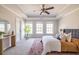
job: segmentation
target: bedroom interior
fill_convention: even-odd
[[[3,4],[1,5],[0,6],[0,55],[79,55],[79,4]]]

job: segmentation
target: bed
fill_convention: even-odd
[[[55,46],[51,45],[54,47],[56,46],[56,48],[57,50],[53,49],[53,51],[51,50],[51,48],[50,48],[51,46],[49,47],[50,49],[49,51],[44,52],[44,49],[46,49],[47,47],[44,48],[44,42],[42,41],[42,39],[38,39],[34,41],[34,42],[29,52],[29,54],[31,54],[31,55],[40,55],[40,54],[45,54],[49,52],[75,52],[75,53],[78,53],[79,52],[79,30],[78,29],[65,29],[66,33],[68,33],[71,32],[72,33],[72,39],[71,42],[66,42],[66,41],[58,40],[54,42],[58,42],[57,44],[55,44]],[[60,46],[60,43],[61,43],[61,46]],[[57,47],[58,44],[59,46]],[[53,43],[54,41],[52,41]],[[48,45],[50,45],[49,43]],[[51,39],[50,42],[51,42]],[[60,41],[60,43],[59,42]],[[58,48],[58,47],[60,47]],[[62,49],[60,50],[60,49]],[[51,51],[50,50],[51,50]],[[44,53],[43,52],[44,52]]]
[[[72,34],[71,33],[72,39],[71,37],[71,42],[67,42],[61,41],[61,49],[62,51],[60,52],[79,52],[79,29],[64,29],[66,33],[67,33],[71,32]]]
[[[72,37],[72,42],[65,42],[61,41],[61,52],[79,52],[79,39],[73,38]]]

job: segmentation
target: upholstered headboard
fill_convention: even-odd
[[[79,29],[64,29],[65,31],[65,33],[70,33],[71,31],[72,38],[79,38]]]

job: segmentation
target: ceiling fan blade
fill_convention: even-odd
[[[45,11],[45,13],[50,14],[48,11]]]
[[[55,9],[53,8],[55,7],[48,7],[50,8],[45,8],[45,10]]]
[[[41,11],[40,16],[42,13]]]

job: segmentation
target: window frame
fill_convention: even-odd
[[[46,22],[46,34],[53,34],[54,32],[54,23],[52,22]],[[50,27],[48,26],[51,25]],[[52,27],[51,29],[49,28]],[[47,27],[48,27],[48,28],[47,29]],[[47,31],[48,31],[48,32],[47,33]],[[50,31],[50,32],[49,33],[49,31]]]
[[[36,22],[36,34],[43,34],[43,26],[44,24],[42,22]],[[38,26],[38,25],[41,25],[41,26]],[[39,29],[39,28],[42,28],[42,29]],[[38,26],[38,27],[37,27]],[[40,32],[41,31],[41,32]]]
[[[32,25],[31,28],[31,32],[27,34],[33,34],[33,22],[26,22],[25,25],[25,27],[27,23],[28,24]]]
[[[3,24],[4,28],[4,31],[2,27],[2,30],[0,26],[0,32],[5,32],[5,26],[6,28],[5,23],[1,22],[0,22],[1,27],[2,25],[1,24]]]

